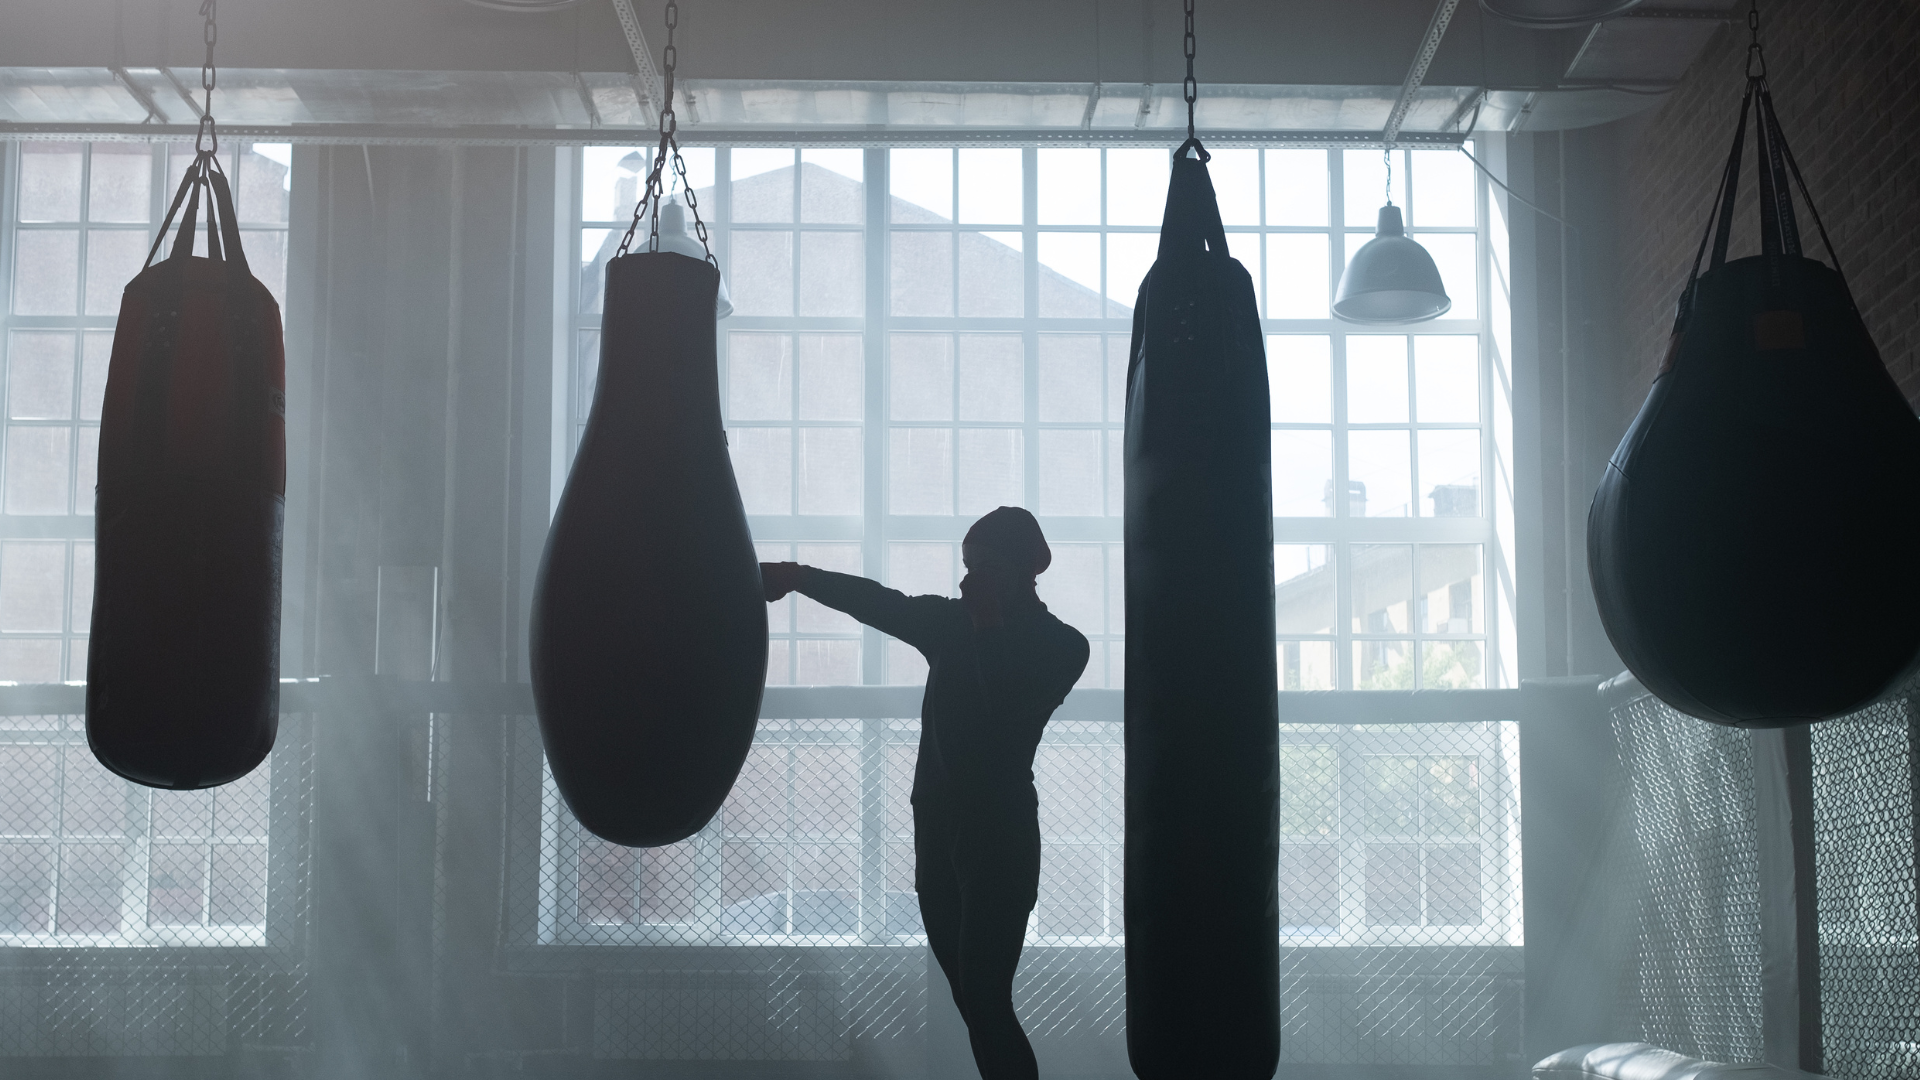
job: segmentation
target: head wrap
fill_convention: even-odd
[[[1051,553],[1038,522],[1030,512],[1019,507],[1001,506],[980,518],[967,532],[962,544],[989,554],[992,559],[1010,569],[1037,575],[1050,565]]]

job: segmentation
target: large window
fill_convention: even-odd
[[[188,144],[29,142],[10,143],[0,175],[0,360],[4,360],[4,437],[0,439],[0,682],[47,683],[85,679],[93,578],[93,503],[101,405],[122,287],[139,272],[171,195],[194,151]],[[8,717],[0,729],[0,942],[11,945],[257,944],[264,940],[268,891],[269,793],[294,793],[300,773],[297,736],[253,774],[216,792],[152,792],[113,777],[92,758],[78,717]],[[291,152],[286,144],[234,144],[224,155],[251,269],[278,298],[284,298]]]
[[[955,594],[960,536],[978,515],[1006,503],[1035,511],[1056,553],[1040,595],[1094,644],[1082,688],[1124,686],[1122,430],[1132,303],[1155,254],[1171,159],[1169,150],[1133,148],[689,149],[688,173],[736,308],[719,326],[723,407],[734,465],[761,554],[873,577],[910,593]],[[1452,150],[1395,151],[1393,200],[1439,265],[1454,307],[1444,318],[1409,328],[1362,328],[1332,320],[1329,300],[1346,258],[1371,236],[1388,175],[1379,150],[1223,149],[1210,162],[1232,253],[1252,274],[1266,330],[1271,392],[1280,670],[1283,690],[1463,688],[1507,686],[1489,581],[1500,552],[1488,488],[1496,417],[1485,272],[1485,193],[1469,160]],[[701,836],[658,852],[610,848],[579,832],[549,790],[542,912],[546,941],[889,941],[918,934],[905,803],[916,725],[909,720],[768,721],[728,805]],[[1517,938],[1510,727],[1474,724],[1410,729],[1287,729],[1284,900],[1290,939],[1306,944],[1504,943]],[[1121,738],[1114,717],[1052,724],[1036,763],[1047,855],[1032,942],[1110,944],[1119,941]],[[576,438],[592,393],[603,276],[651,159],[646,148],[588,147],[575,155],[579,263],[563,424]],[[918,684],[926,674],[917,652],[801,596],[773,606],[769,684]]]

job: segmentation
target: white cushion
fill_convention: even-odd
[[[1533,1080],[1818,1080],[1816,1074],[1759,1063],[1719,1063],[1689,1057],[1645,1043],[1585,1044],[1561,1051],[1537,1063],[1532,1070]]]

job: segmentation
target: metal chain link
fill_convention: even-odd
[[[1183,45],[1186,67],[1183,85],[1183,93],[1188,113],[1187,134],[1189,139],[1195,138],[1195,105],[1197,98],[1197,83],[1194,72],[1194,61],[1196,52],[1194,14],[1194,0],[1184,0],[1184,40]]]
[[[1750,5],[1746,20],[1747,26],[1750,32],[1750,40],[1747,57],[1746,74],[1751,78],[1756,76],[1754,65],[1757,59],[1759,66],[1757,76],[1764,79],[1768,73],[1759,34],[1759,16],[1757,0],[1750,0]]]
[[[665,22],[668,32],[667,41],[663,51],[663,95],[659,123],[660,142],[644,190],[636,206],[631,223],[618,248],[616,256],[626,256],[642,216],[650,216],[648,252],[659,251],[659,211],[665,197],[665,185],[669,177],[677,177],[684,192],[688,208],[693,215],[695,232],[706,254],[706,260],[717,268],[717,261],[710,247],[708,230],[699,215],[697,197],[687,176],[685,164],[677,142],[677,117],[673,107],[677,61],[675,38],[679,12],[677,1],[669,0],[665,10]],[[672,162],[672,173],[662,175],[669,158]]]
[[[205,52],[201,77],[201,84],[204,92],[202,114],[200,118],[195,145],[196,151],[204,153],[217,152],[218,148],[217,128],[211,108],[211,95],[217,84],[217,72],[214,60],[214,49],[218,39],[216,16],[217,0],[203,0],[199,11],[204,20],[203,33]],[[211,145],[205,145],[210,140]]]

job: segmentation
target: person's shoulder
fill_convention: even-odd
[[[1085,656],[1090,650],[1089,641],[1083,633],[1073,626],[1060,619],[1050,611],[1046,615],[1047,634],[1054,646],[1066,652],[1077,652]]]

